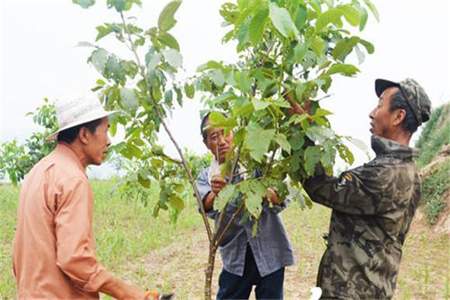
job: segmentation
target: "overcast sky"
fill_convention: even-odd
[[[36,130],[26,113],[33,110],[41,104],[44,97],[54,100],[88,94],[98,76],[94,68],[85,63],[91,49],[74,47],[80,41],[94,41],[96,33],[95,27],[105,21],[117,20],[114,12],[106,9],[104,0],[100,0],[93,8],[86,10],[72,4],[70,0],[0,0],[0,142],[14,138],[22,140]],[[379,23],[372,19],[359,35],[375,44],[375,53],[367,58],[359,67],[362,72],[354,78],[338,78],[329,92],[333,95],[322,103],[335,114],[331,120],[336,131],[340,134],[353,136],[370,145],[369,112],[377,103],[373,81],[379,77],[394,80],[401,80],[407,77],[415,78],[427,91],[434,107],[450,100],[450,6],[448,0],[374,0],[382,17]],[[196,67],[210,59],[217,59],[232,63],[236,59],[233,45],[222,45],[221,39],[225,31],[221,26],[222,21],[218,11],[222,1],[184,0],[176,16],[178,22],[173,32],[180,43],[186,74],[193,74]],[[182,110],[176,111],[170,123],[176,137],[183,145],[198,153],[206,152],[199,134],[199,101],[187,99],[187,104]],[[131,10],[132,14],[138,17],[144,27],[155,26],[160,9],[169,1],[162,0],[143,0],[143,9]],[[367,158],[361,153],[357,153],[358,163]],[[168,145],[167,137],[162,136],[163,143]],[[168,146],[168,151],[173,153],[173,149]]]

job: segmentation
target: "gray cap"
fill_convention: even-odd
[[[419,125],[429,120],[430,115],[431,111],[431,103],[427,95],[422,87],[413,79],[408,78],[402,81],[397,82],[381,79],[375,79],[375,90],[378,97],[389,87],[398,87],[405,98],[415,117]]]

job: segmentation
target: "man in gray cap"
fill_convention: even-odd
[[[421,124],[429,119],[431,104],[423,88],[413,79],[396,82],[379,79],[375,81],[375,88],[379,101],[377,107],[370,113],[372,138],[371,143],[376,155],[375,159],[357,168],[344,172],[338,177],[327,176],[319,166],[315,175],[304,182],[304,186],[313,201],[332,208],[332,212],[326,250],[321,260],[318,273],[317,284],[322,290],[322,299],[389,299],[393,297],[402,253],[402,247],[420,198],[420,179],[413,158],[416,154],[415,150],[409,147],[411,136]]]

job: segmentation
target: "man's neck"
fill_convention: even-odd
[[[394,141],[402,145],[410,147],[409,146],[410,141],[411,137],[411,134],[408,134],[402,131],[397,131],[384,138],[386,138]]]
[[[86,169],[89,164],[87,157],[81,147],[77,142],[72,142],[74,143],[70,144],[65,143],[65,145],[71,149],[79,160],[83,168]]]

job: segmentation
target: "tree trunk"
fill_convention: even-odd
[[[207,267],[205,271],[205,290],[204,288],[205,296],[205,300],[211,300],[212,298],[212,282],[214,269],[215,257],[217,252],[217,248],[211,245],[210,244],[209,252],[208,263]]]

